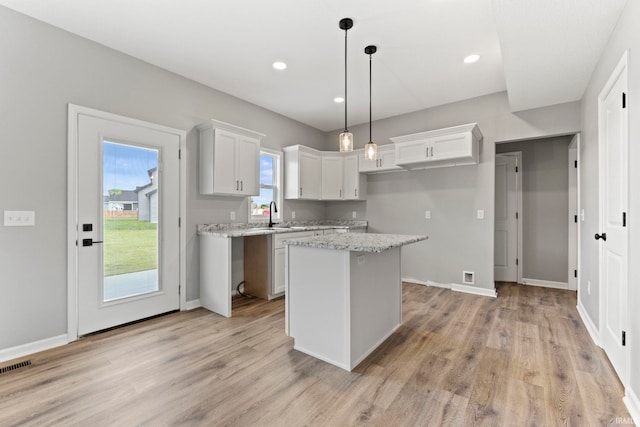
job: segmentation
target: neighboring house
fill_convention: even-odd
[[[158,223],[158,197],[157,180],[154,179],[157,172],[157,167],[148,170],[150,182],[144,186],[138,187],[133,191],[137,194],[138,216],[138,221],[148,221],[154,223]]]
[[[138,210],[138,196],[135,190],[121,190],[118,194],[114,194],[108,195],[103,196],[104,204],[104,210],[109,211],[134,211]]]

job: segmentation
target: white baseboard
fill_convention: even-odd
[[[423,281],[413,278],[403,278],[401,279],[404,283],[405,282],[413,283],[425,286],[443,288],[447,289],[451,289],[451,285],[449,284],[444,284],[436,282],[430,281]]]
[[[3,362],[23,357],[32,354],[64,345],[69,343],[67,334],[57,336],[33,342],[13,347],[0,350],[0,362]]]
[[[493,297],[495,298],[497,296],[495,288],[491,289],[481,288],[473,286],[452,283],[446,284],[430,281],[422,281],[417,279],[411,278],[402,278],[402,282],[408,282],[431,287],[435,287],[453,290],[454,291],[466,293],[483,296]]]
[[[192,310],[201,307],[201,304],[200,299],[195,299],[197,300],[186,301],[185,308],[185,310]]]
[[[537,279],[523,278],[522,280],[522,284],[542,287],[568,290],[570,285],[566,282],[560,282],[541,280]]]
[[[473,286],[452,283],[450,288],[454,291],[472,294],[477,295],[491,297],[496,299],[497,295],[495,287],[490,289],[485,288],[481,288]]]
[[[630,389],[626,387],[625,394],[623,400],[636,426],[640,426],[640,400],[636,394]]]
[[[597,346],[602,347],[600,340],[598,328],[594,324],[592,320],[588,314],[581,301],[579,301],[576,307],[579,315],[589,334],[593,341]]]

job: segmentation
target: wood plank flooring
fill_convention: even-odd
[[[68,345],[29,357],[33,365],[0,374],[0,426],[34,425],[131,426],[139,425],[304,426],[370,425],[375,426],[506,426],[607,425],[629,416],[622,402],[623,390],[602,350],[593,344],[577,314],[575,292],[498,283],[498,298],[493,299],[411,284],[403,285],[404,325],[351,373],[292,350],[292,339],[284,335],[284,300],[267,301],[241,298],[234,300],[234,317],[227,319],[202,309],[173,314],[91,336]]]

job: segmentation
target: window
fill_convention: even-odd
[[[278,212],[272,212],[272,219],[280,221],[282,217],[281,214],[283,208],[282,203],[282,193],[281,189],[282,183],[281,160],[282,156],[282,152],[261,148],[259,164],[260,196],[253,196],[249,198],[249,218],[251,222],[262,221],[268,221],[269,217],[269,207],[271,200],[276,202]]]

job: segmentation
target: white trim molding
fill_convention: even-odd
[[[543,287],[547,288],[551,288],[568,290],[570,285],[566,282],[561,282],[542,280],[537,279],[523,278],[522,280],[522,284],[526,285]]]
[[[627,408],[636,426],[640,426],[640,400],[636,394],[629,388],[625,388],[625,395],[623,401]]]
[[[192,310],[201,307],[201,304],[200,299],[196,299],[194,300],[186,301],[185,305],[184,306],[184,310]]]
[[[452,290],[453,291],[466,293],[475,295],[491,297],[495,298],[497,295],[495,287],[490,289],[477,287],[478,286],[470,286],[461,284],[451,283],[445,284],[437,282],[429,281],[423,281],[416,279],[407,277],[409,278],[402,278],[402,281],[431,287],[435,287]]]
[[[576,307],[579,315],[584,325],[593,341],[597,346],[602,347],[600,341],[599,330],[594,324],[591,318],[588,314],[581,301],[579,301]]]
[[[68,344],[67,333],[49,338],[13,347],[0,350],[0,363],[3,362],[19,358],[50,349]]]

